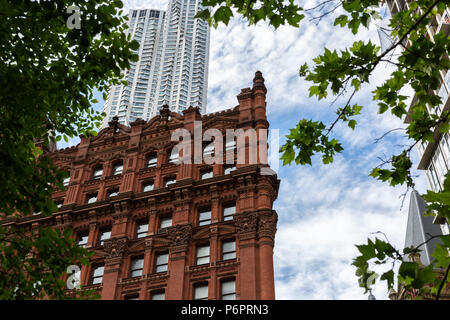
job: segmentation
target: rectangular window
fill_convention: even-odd
[[[208,156],[213,156],[214,152],[214,142],[210,142],[210,143],[204,146],[203,151],[203,157]]]
[[[119,193],[117,189],[112,189],[114,190],[109,190],[108,193],[108,198],[110,198],[118,195]]]
[[[91,284],[98,284],[102,283],[102,279],[104,271],[104,267],[105,266],[102,265],[94,267],[92,275]]]
[[[197,225],[202,226],[211,224],[211,210],[209,209],[207,210],[205,210],[199,211],[199,224]]]
[[[113,169],[113,173],[111,174],[115,175],[119,175],[122,174],[123,170],[123,164],[119,164],[115,165]]]
[[[136,238],[142,238],[147,236],[148,228],[148,223],[140,223],[137,225]]]
[[[222,300],[236,300],[236,296],[235,289],[236,285],[235,280],[230,280],[226,281],[223,281],[221,284],[221,296]]]
[[[224,175],[229,174],[233,171],[237,169],[236,168],[235,166],[228,166],[226,167],[225,167],[224,171]]]
[[[167,228],[171,226],[172,226],[172,217],[164,217],[166,218],[161,218],[160,221],[159,229],[161,230],[162,229]]]
[[[104,245],[104,241],[108,239],[110,239],[111,235],[111,230],[109,229],[110,230],[105,230],[101,231],[99,241],[99,245],[102,246]]]
[[[167,162],[172,163],[177,163],[179,158],[179,152],[177,147],[174,147],[171,151],[169,157],[169,161]]]
[[[171,184],[176,183],[176,178],[174,177],[168,177],[164,179],[164,187],[166,187]]]
[[[224,241],[222,244],[222,260],[226,260],[235,259],[236,257],[236,243],[233,239],[232,241]]]
[[[144,259],[143,257],[138,257],[131,260],[130,275],[130,277],[137,277],[142,276],[143,269]]]
[[[194,289],[194,299],[197,300],[207,300],[208,298],[208,286],[206,285],[196,285]]]
[[[168,270],[168,253],[161,253],[163,254],[159,254],[156,256],[155,271],[156,272],[164,272]]]
[[[213,171],[211,170],[207,170],[209,171],[202,171],[201,174],[201,179],[205,179],[212,178],[213,176]]]
[[[145,192],[150,191],[154,189],[154,183],[152,182],[147,182],[143,184],[143,192]]]
[[[236,148],[236,141],[234,137],[233,138],[229,140],[227,137],[226,142],[225,149],[226,151],[233,150]]]
[[[81,247],[86,247],[86,245],[88,241],[88,233],[83,233],[78,236],[78,245]]]
[[[97,194],[89,194],[91,195],[87,195],[87,196],[86,199],[87,197],[86,203],[88,204],[95,203],[97,200]]]
[[[196,256],[196,264],[198,265],[205,264],[209,263],[210,259],[210,246],[208,245],[204,246],[197,247]]]
[[[70,181],[70,176],[63,179],[63,184],[64,186],[68,186]]]
[[[155,154],[150,155],[147,159],[147,167],[156,167],[157,163],[157,155]]]
[[[151,294],[151,300],[165,300],[165,292],[156,292]]]
[[[223,208],[223,221],[228,221],[233,220],[233,216],[236,212],[236,206],[234,205],[228,205]]]
[[[103,172],[103,168],[102,167],[98,167],[94,169],[92,179],[100,179],[102,176]]]

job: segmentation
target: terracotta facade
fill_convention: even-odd
[[[70,178],[65,191],[55,190],[53,197],[60,209],[50,217],[37,215],[15,220],[15,224],[52,226],[60,229],[72,228],[79,242],[95,252],[89,267],[82,267],[80,281],[85,288],[94,288],[105,299],[190,299],[199,298],[274,299],[273,251],[277,220],[277,214],[272,208],[280,185],[276,175],[263,175],[260,170],[268,165],[258,163],[248,164],[175,164],[170,161],[171,150],[177,142],[170,140],[175,129],[183,128],[193,133],[195,121],[201,121],[203,130],[215,128],[223,132],[227,129],[267,129],[269,125],[266,118],[266,90],[261,72],[256,72],[252,88],[244,88],[238,96],[239,106],[213,114],[201,115],[197,108],[190,108],[181,114],[174,113],[165,107],[160,114],[147,122],[139,119],[126,128],[114,120],[94,138],[82,138],[77,146],[51,152],[50,156],[57,166],[70,172]],[[237,146],[225,151],[235,160]],[[212,170],[212,177],[202,178],[202,173]],[[172,179],[172,184],[164,184]]]

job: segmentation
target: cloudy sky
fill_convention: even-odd
[[[404,244],[409,194],[401,211],[401,196],[407,189],[402,187],[393,188],[368,176],[370,169],[380,164],[378,157],[390,157],[400,146],[408,143],[398,130],[379,143],[374,143],[374,139],[391,129],[404,126],[401,121],[388,114],[381,116],[377,114],[377,106],[372,101],[370,92],[388,76],[391,69],[386,65],[381,65],[372,77],[370,86],[364,87],[354,100],[365,107],[354,131],[345,126],[338,126],[333,133],[343,144],[345,151],[330,165],[322,165],[319,158],[310,166],[279,166],[278,176],[281,181],[279,195],[274,205],[279,217],[274,256],[276,289],[276,299],[367,299],[357,281],[351,261],[358,254],[354,244],[362,244],[377,231],[382,231],[394,245],[402,248]],[[375,23],[355,37],[349,30],[333,27],[335,14],[316,24],[306,17],[302,22],[300,28],[282,27],[276,30],[263,22],[251,27],[239,18],[232,19],[228,25],[211,30],[207,113],[237,106],[236,96],[242,88],[251,87],[255,71],[259,70],[263,73],[267,89],[267,111],[271,129],[279,129],[282,145],[285,134],[303,118],[320,120],[327,124],[334,120],[335,110],[339,105],[330,106],[332,99],[318,102],[316,98],[308,98],[308,83],[298,77],[298,68],[305,62],[311,64],[313,58],[323,52],[324,48],[343,49],[357,39],[370,40],[379,44]],[[166,9],[168,0],[124,0],[126,9]],[[386,287],[384,282],[375,286],[373,292],[378,299],[387,299]],[[417,191],[422,192],[427,188],[423,173],[415,172],[418,176],[416,182]],[[318,1],[307,0],[303,8],[313,8]],[[415,150],[412,154],[417,164],[417,156]]]

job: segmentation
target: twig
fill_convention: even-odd
[[[380,137],[375,139],[375,142],[373,143],[378,143],[380,141],[386,136],[392,132],[394,131],[401,130],[406,130],[403,128],[394,128],[396,129],[392,129],[385,133]]]
[[[450,270],[450,263],[447,267],[444,277],[441,282],[436,296],[436,300],[439,300],[441,292],[446,281]]]
[[[324,1],[317,5],[311,8],[306,9],[302,10],[305,12],[314,10],[320,7],[325,5],[326,4],[330,2],[334,2],[334,0],[328,0]]]
[[[402,199],[400,210],[402,210],[405,200],[409,190],[409,185],[404,193],[399,196],[399,198],[403,198]]]
[[[343,1],[340,1],[334,8],[330,10],[319,16],[311,18],[310,21],[319,20],[316,23],[317,26],[319,22],[320,24],[321,19],[327,15],[334,12],[338,7],[342,5]]]
[[[356,89],[354,89],[346,104],[342,110],[341,111],[336,119],[327,130],[325,136],[329,136],[328,135],[332,130],[339,120],[344,113],[345,113],[346,109],[350,104],[351,100],[355,94],[356,93]]]

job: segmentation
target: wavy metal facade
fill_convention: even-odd
[[[193,18],[201,8],[199,0],[170,0],[167,11],[155,10],[130,10],[128,34],[141,45],[138,50],[139,61],[131,64],[131,69],[124,71],[124,79],[128,81],[128,85],[115,85],[110,88],[103,110],[106,114],[101,127],[105,128],[115,115],[121,124],[127,125],[139,118],[147,120],[158,114],[163,105],[169,105],[171,111],[180,113],[190,106],[198,107],[201,113],[205,113],[207,92],[209,55],[209,27],[206,22]]]

